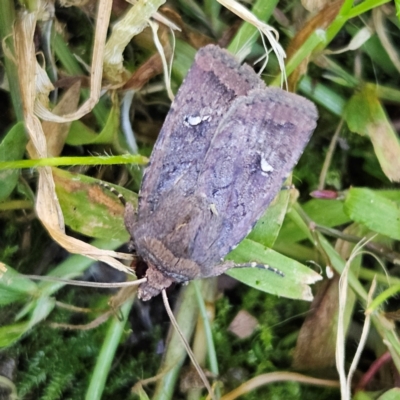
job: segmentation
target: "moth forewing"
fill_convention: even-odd
[[[233,56],[218,47],[210,45],[198,51],[194,63],[176,96],[156,143],[140,190],[137,220],[133,222],[128,216],[126,223],[137,252],[148,264],[147,281],[139,287],[139,297],[148,300],[173,283],[217,275],[234,266],[233,262],[222,262],[227,253],[245,237],[279,191],[284,180],[296,164],[315,128],[318,115],[314,104],[301,97],[276,88],[266,88],[263,82],[250,67],[238,63]]]

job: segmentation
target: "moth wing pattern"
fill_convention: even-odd
[[[299,96],[274,88],[266,88],[264,83],[249,66],[240,64],[227,52],[216,46],[209,45],[200,50],[171,107],[150,158],[150,163],[145,172],[140,192],[137,219],[129,206],[125,218],[126,226],[131,235],[133,247],[149,266],[146,273],[147,281],[139,286],[139,297],[144,300],[150,299],[175,282],[184,282],[194,279],[218,275],[233,264],[220,264],[223,259],[249,232],[278,192],[284,180],[297,162],[316,125],[317,113],[314,104]]]
[[[207,205],[209,216],[207,223],[200,226],[193,243],[191,258],[199,264],[211,268],[224,257],[247,235],[280,190],[282,184],[299,159],[315,128],[318,117],[315,105],[303,97],[275,88],[267,88],[262,90],[254,90],[248,95],[236,99],[220,123],[202,163],[203,167],[198,178],[195,196]],[[208,273],[212,275],[211,269]]]
[[[145,218],[157,208],[161,197],[175,186],[179,184],[181,192],[187,195],[194,193],[198,175],[203,163],[204,158],[217,127],[233,101],[237,97],[246,95],[253,89],[265,87],[264,83],[248,65],[241,65],[225,50],[213,45],[209,45],[199,50],[196,56],[195,61],[182,84],[167,116],[151,156],[150,163],[145,172],[139,197],[139,218]]]

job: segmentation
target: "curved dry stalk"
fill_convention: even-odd
[[[201,379],[209,393],[209,394],[213,400],[216,400],[215,396],[206,376],[205,376],[204,372],[198,363],[190,346],[187,340],[183,334],[178,324],[170,307],[165,288],[161,292],[165,308],[169,317],[185,348],[191,360],[193,365],[198,373]]]
[[[361,357],[361,354],[365,346],[369,332],[370,328],[371,320],[371,315],[365,312],[365,320],[363,326],[362,332],[357,349],[350,366],[347,378],[347,392],[350,393],[351,391],[351,385],[352,379],[357,367],[359,361]],[[377,284],[376,278],[373,279],[370,289],[368,293],[367,308],[372,301],[372,297],[375,291]]]
[[[35,112],[37,108],[39,99],[45,99],[45,94],[51,90],[47,76],[36,61],[35,48],[33,37],[39,12],[21,14],[15,26],[14,33],[16,56],[26,130],[31,138],[30,154],[32,158],[48,158],[48,148],[42,126]],[[36,211],[39,218],[54,240],[71,253],[80,254],[96,260],[102,261],[127,274],[131,271],[117,259],[128,259],[132,256],[112,251],[98,249],[89,244],[69,236],[65,232],[64,220],[55,190],[55,186],[51,168],[47,167],[38,168],[39,177],[36,204]],[[74,113],[60,117],[47,110],[43,104],[41,106],[45,112],[37,114],[44,119],[60,122],[64,122],[78,119],[90,111],[97,102],[100,94],[105,41],[112,2],[108,0],[100,0],[96,25],[95,43],[93,52],[91,78],[91,94],[89,99]],[[36,88],[36,75],[40,80],[40,93]]]
[[[244,20],[256,27],[260,32],[266,36],[277,58],[280,69],[282,73],[281,75],[282,79],[281,84],[285,83],[287,87],[287,80],[285,67],[284,60],[286,58],[286,54],[282,47],[278,42],[279,38],[279,34],[276,29],[265,23],[261,21],[251,12],[245,7],[239,3],[233,0],[218,0],[218,2]]]
[[[80,106],[78,110],[72,113],[61,116],[59,116],[50,111],[39,99],[36,99],[35,106],[35,113],[44,120],[62,123],[78,120],[91,111],[98,102],[100,95],[102,82],[103,68],[103,62],[105,51],[107,32],[111,13],[112,1],[108,0],[99,0],[95,31],[95,35],[90,75],[90,97]]]
[[[352,263],[356,257],[363,253],[362,248],[375,237],[371,237],[373,238],[361,240],[354,248],[346,264],[339,281],[339,298],[338,321],[336,347],[336,366],[339,374],[341,395],[342,400],[351,400],[351,380],[365,344],[369,332],[370,322],[370,316],[366,314],[363,329],[358,348],[354,357],[349,371],[346,378],[345,365],[345,309],[347,300],[348,282],[348,274]],[[376,287],[376,279],[372,283],[367,302],[370,303],[372,300],[372,295]]]
[[[52,282],[58,282],[63,283],[74,286],[88,287],[101,288],[109,289],[110,288],[121,288],[126,287],[137,286],[147,281],[147,278],[138,279],[134,281],[122,282],[108,283],[94,282],[90,282],[60,278],[51,276],[29,275],[23,275],[23,276],[33,280],[47,281]]]
[[[90,322],[86,324],[75,325],[71,324],[61,323],[51,323],[48,325],[52,328],[57,329],[76,330],[79,330],[83,331],[95,329],[96,328],[108,320],[111,315],[115,312],[111,310],[104,313]]]
[[[307,376],[302,374],[291,372],[281,371],[283,372],[276,372],[263,374],[251,379],[229,393],[223,396],[220,400],[233,400],[259,387],[270,383],[284,381],[294,381],[302,383],[307,384],[330,387],[339,387],[339,382],[335,380],[325,380]]]
[[[393,64],[398,71],[400,71],[400,57],[398,53],[398,46],[394,44],[390,38],[389,31],[385,26],[385,17],[383,12],[381,8],[375,8],[372,13],[374,25],[377,34],[381,42]]]
[[[164,74],[164,80],[169,99],[173,101],[175,96],[172,91],[171,84],[171,70],[172,65],[168,66],[166,58],[164,49],[159,39],[157,34],[159,25],[155,22],[149,20],[148,23],[152,31],[154,43],[159,54],[162,62]]]
[[[55,301],[55,306],[61,309],[63,309],[72,312],[81,313],[85,314],[93,312],[94,311],[90,308],[86,308],[82,307],[74,306],[70,304],[64,303],[59,301]]]

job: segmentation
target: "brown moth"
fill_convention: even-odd
[[[216,46],[210,45],[199,50],[194,63],[181,86],[167,116],[151,156],[149,165],[145,172],[139,196],[138,210],[128,203],[125,210],[125,225],[131,236],[131,245],[148,266],[146,274],[147,281],[139,286],[139,297],[143,300],[149,300],[174,282],[186,282],[194,279],[216,276],[235,266],[234,261],[223,261],[225,256],[247,235],[279,191],[283,182],[298,161],[315,128],[318,117],[315,105],[303,97],[275,88],[268,88],[249,65],[241,65],[226,51]]]

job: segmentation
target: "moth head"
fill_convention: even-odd
[[[147,301],[161,293],[162,290],[168,288],[174,281],[173,279],[166,276],[161,272],[153,265],[149,263],[146,273],[146,277],[147,281],[143,283],[139,286],[138,293],[138,298],[144,301]]]

